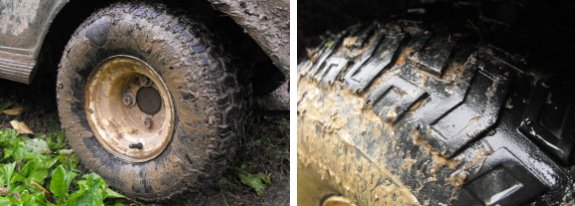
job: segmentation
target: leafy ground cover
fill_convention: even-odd
[[[130,202],[126,197],[110,189],[102,178],[94,173],[84,173],[78,168],[79,164],[77,157],[67,145],[63,133],[59,132],[47,135],[39,135],[32,138],[19,134],[15,129],[1,129],[0,134],[1,159],[0,164],[0,205],[124,205]]]

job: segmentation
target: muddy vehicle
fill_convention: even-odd
[[[165,201],[201,191],[216,182],[234,155],[238,141],[244,134],[244,120],[250,109],[259,106],[280,110],[288,109],[287,88],[289,64],[289,2],[284,0],[262,1],[257,0],[239,1],[218,0],[198,1],[137,1],[13,0],[0,2],[0,78],[28,84],[36,78],[50,78],[57,73],[57,84],[45,86],[55,88],[60,119],[68,141],[84,166],[102,176],[110,185],[126,195],[144,201]]]
[[[304,205],[574,205],[575,151],[575,78],[571,56],[575,48],[575,21],[573,17],[575,6],[570,2],[479,0],[459,1],[445,0],[381,1],[330,1],[329,5],[321,1],[307,0],[298,4],[298,49],[299,53],[298,74],[298,203]]]

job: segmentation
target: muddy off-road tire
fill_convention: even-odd
[[[79,157],[83,165],[102,176],[108,184],[128,196],[147,201],[159,201],[172,200],[184,193],[201,191],[215,183],[235,153],[236,140],[243,135],[243,121],[246,105],[237,78],[237,70],[222,49],[212,39],[212,34],[199,22],[187,15],[172,14],[172,10],[161,4],[119,3],[96,12],[79,27],[68,43],[60,63],[57,86],[58,108],[62,125],[70,145]]]
[[[305,166],[318,173],[322,179],[358,205],[445,205],[559,205],[563,203],[573,203],[573,141],[575,137],[575,110],[572,92],[575,87],[572,75],[543,75],[531,71],[522,59],[489,45],[481,43],[470,33],[428,28],[411,21],[399,21],[389,24],[375,24],[353,26],[309,52],[309,57],[298,65],[298,160]]]

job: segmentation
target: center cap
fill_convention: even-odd
[[[152,87],[143,87],[138,90],[136,99],[138,107],[145,113],[151,115],[153,115],[160,111],[162,104],[162,100],[160,94],[157,90]]]

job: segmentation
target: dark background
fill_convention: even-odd
[[[306,57],[306,48],[312,48],[316,46],[324,39],[351,25],[376,21],[384,22],[395,19],[406,19],[423,23],[429,26],[440,24],[443,26],[447,25],[451,30],[472,33],[476,36],[478,42],[488,43],[525,58],[529,67],[540,68],[546,72],[559,73],[566,71],[571,72],[572,55],[575,50],[575,1],[538,1],[516,0],[472,0],[468,1],[446,0],[341,0],[330,1],[322,0],[299,0],[298,5],[298,62]]]

